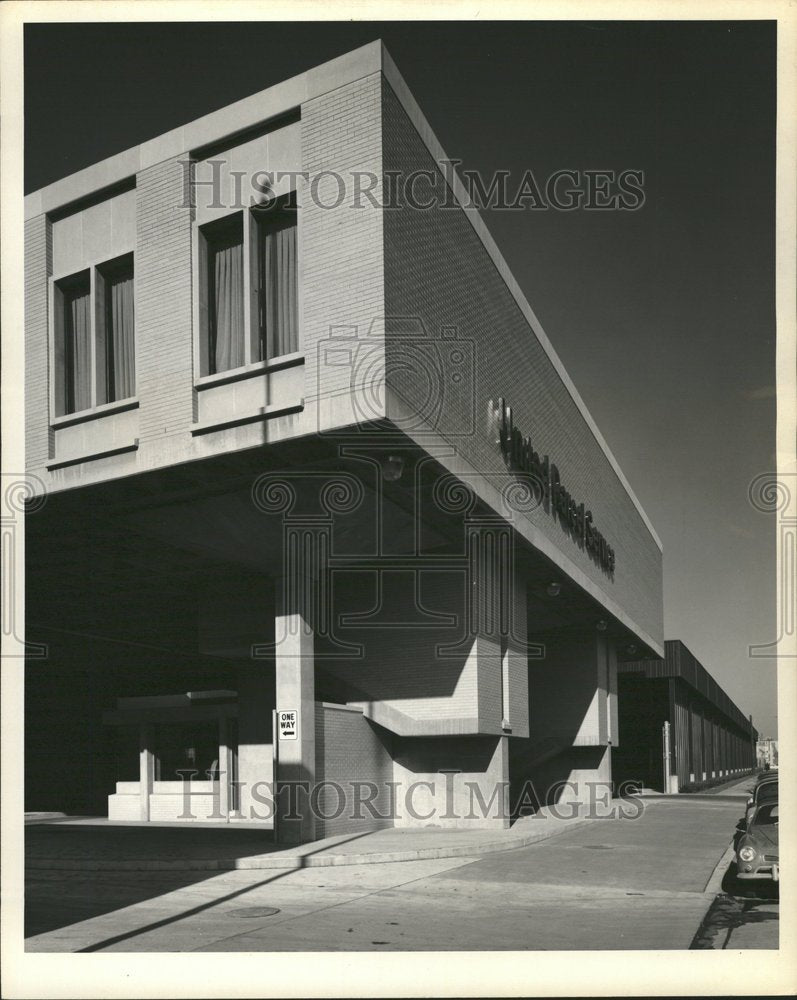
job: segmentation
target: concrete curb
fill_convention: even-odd
[[[711,794],[706,792],[696,793],[659,793],[641,793],[633,796],[634,799],[640,799],[648,802],[653,801],[678,801],[682,802],[689,801],[717,802],[721,803],[729,801],[746,801],[749,796],[743,792],[736,794],[725,794],[721,796]]]
[[[242,870],[298,870],[309,868],[389,863],[476,856],[507,851],[532,845],[592,821],[593,817],[577,817],[563,823],[555,829],[487,842],[420,848],[397,851],[376,851],[358,854],[331,854],[281,855],[277,853],[250,857],[211,859],[183,859],[97,860],[62,858],[31,858],[26,860],[26,871],[50,870],[65,871],[219,871]]]
[[[725,873],[735,854],[733,839],[728,846],[715,866],[703,891],[705,906],[700,922],[690,945],[690,950],[704,950],[706,945],[702,943],[704,937],[706,925],[714,903],[721,891],[722,883]]]
[[[735,854],[733,839],[730,843],[715,867],[710,877],[704,890],[704,894],[714,896],[720,892],[724,876]]]

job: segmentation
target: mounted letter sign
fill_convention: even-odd
[[[296,740],[298,731],[298,712],[295,710],[277,711],[278,723],[279,740]]]

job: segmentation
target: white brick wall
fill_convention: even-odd
[[[381,74],[376,73],[302,105],[301,125],[303,168],[311,177],[332,169],[346,182],[345,197],[337,208],[325,208],[315,202],[331,205],[339,196],[338,182],[326,175],[315,185],[316,198],[307,189],[300,191],[303,319],[303,334],[306,358],[305,399],[312,400],[320,394],[349,393],[351,370],[345,367],[324,367],[318,372],[319,343],[329,338],[331,328],[345,327],[364,338],[384,313],[382,212],[362,198],[363,208],[354,207],[354,171],[370,172],[382,176],[381,101]],[[375,341],[377,353],[382,351],[381,331]],[[374,197],[381,198],[381,182],[374,190]],[[351,412],[350,406],[339,412]],[[324,426],[333,422],[331,415]]]
[[[193,413],[191,209],[183,207],[183,167],[176,158],[141,172],[137,178],[135,276],[136,320],[137,388],[140,402],[140,436],[142,441],[180,435],[188,435]]]
[[[51,225],[46,216],[41,215],[25,223],[25,425],[26,459],[28,469],[33,469],[44,465],[49,457],[50,447],[49,412],[48,333],[48,280],[52,270],[52,246]]]

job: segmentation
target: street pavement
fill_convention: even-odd
[[[688,949],[694,940],[719,887],[715,870],[729,843],[744,801],[732,796],[691,797],[648,799],[639,818],[596,819],[562,827],[556,835],[534,845],[478,857],[428,858],[424,860],[282,871],[242,870],[219,872],[30,870],[27,894],[28,950],[40,952],[305,951],[358,951]]]

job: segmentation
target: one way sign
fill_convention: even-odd
[[[279,740],[296,740],[298,731],[298,712],[295,710],[281,710],[277,712],[278,718],[278,724]]]

